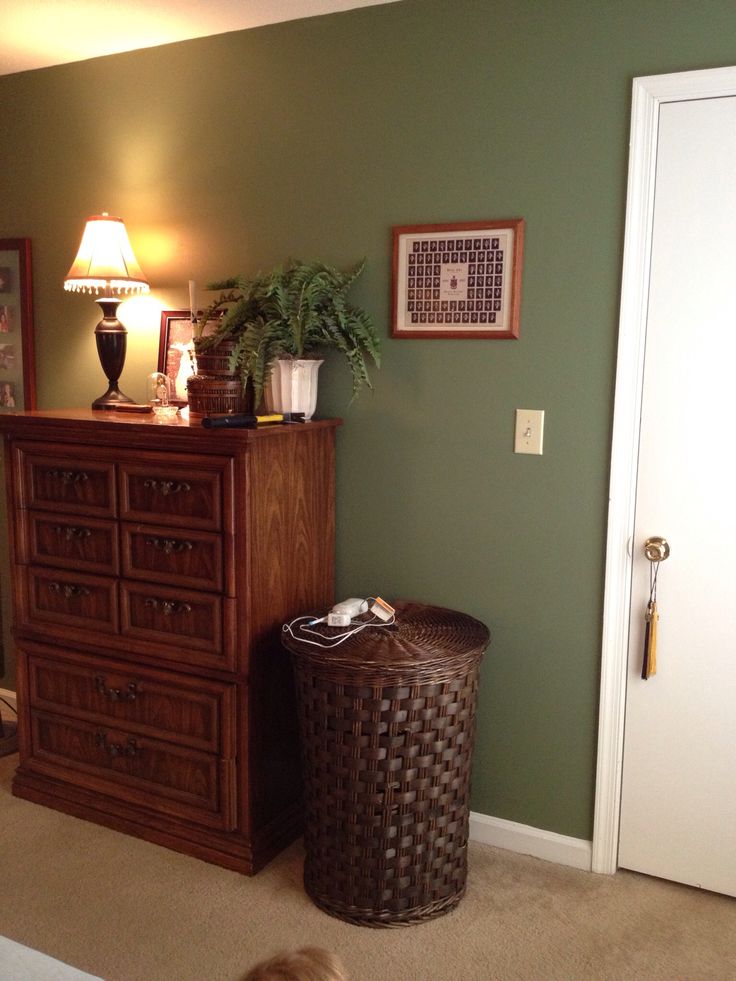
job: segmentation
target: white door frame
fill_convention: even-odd
[[[635,78],[633,85],[629,167],[610,480],[602,644],[599,727],[592,861],[592,871],[611,874],[618,868],[618,851],[632,569],[631,543],[634,530],[639,442],[649,290],[659,113],[661,103],[736,95],[736,67]]]

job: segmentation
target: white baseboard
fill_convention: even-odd
[[[470,836],[472,840],[564,865],[588,871],[592,869],[592,842],[567,836],[506,820],[471,811],[470,816]]]

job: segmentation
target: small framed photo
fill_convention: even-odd
[[[5,371],[15,368],[16,363],[16,350],[14,344],[0,342],[0,370]]]
[[[15,319],[15,311],[13,306],[5,305],[0,304],[0,333],[9,333],[13,331]]]
[[[190,353],[192,346],[192,327],[191,312],[187,310],[177,310],[175,311],[162,311],[161,316],[160,335],[157,370],[166,375],[171,381],[171,389],[176,395],[169,401],[182,407],[187,404],[186,380],[192,373],[192,363]]]
[[[15,382],[4,380],[0,377],[0,408],[5,409],[12,409],[16,408],[16,399]]]
[[[482,338],[499,339],[518,338],[519,332],[524,231],[524,219],[515,219],[445,224],[400,226],[393,227],[393,301],[392,336],[396,338]]]
[[[0,239],[0,412],[16,410],[33,410],[36,406],[33,309],[32,296],[31,247],[30,239]]]

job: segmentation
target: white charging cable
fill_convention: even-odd
[[[326,617],[316,618],[305,616],[298,617],[282,626],[282,630],[301,642],[326,649],[337,647],[346,640],[369,627],[385,628],[396,623],[395,609],[379,597],[370,597],[366,600],[348,600],[336,605]],[[343,626],[352,628],[340,634],[328,634],[310,628],[320,623],[326,623],[330,626]],[[344,607],[355,609],[354,604],[358,604],[361,613],[370,611],[373,615],[371,620],[356,620],[346,612],[342,612],[339,608]],[[311,640],[304,636],[306,634],[319,638],[319,640]],[[307,621],[306,626],[298,627],[302,621]],[[334,622],[337,617],[340,622]]]

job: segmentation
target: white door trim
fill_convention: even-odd
[[[617,869],[632,564],[630,545],[634,529],[639,439],[649,289],[659,111],[661,103],[736,95],[736,67],[724,68],[636,78],[633,85],[628,184],[610,478],[602,644],[598,748],[592,862],[593,872],[612,873]]]

